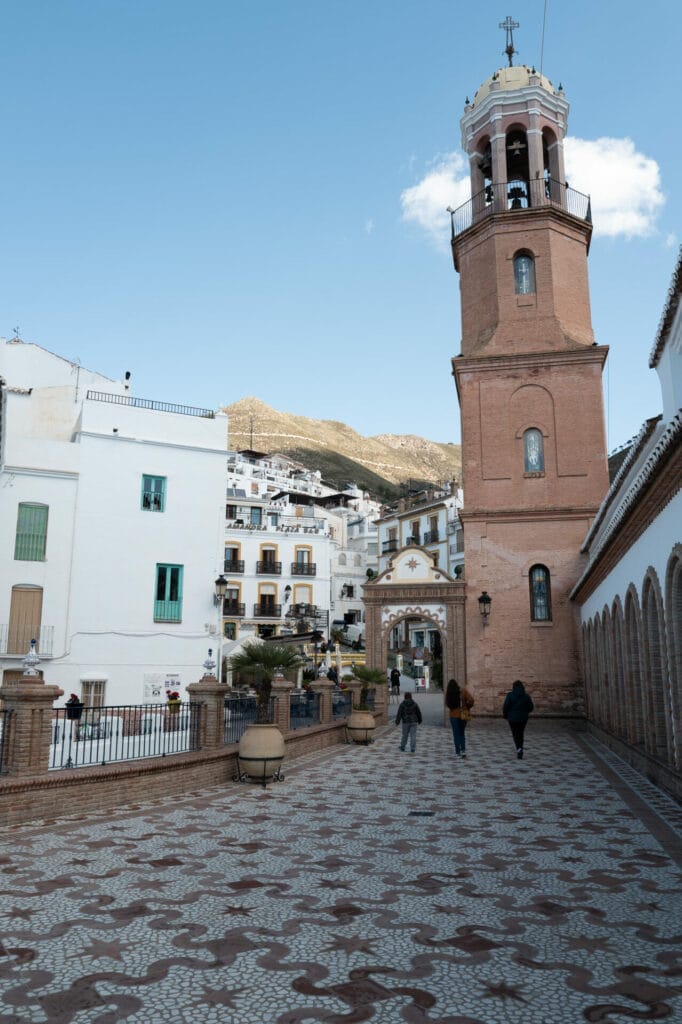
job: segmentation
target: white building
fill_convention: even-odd
[[[86,703],[126,704],[165,698],[166,684],[180,690],[200,676],[209,645],[214,648],[218,628],[213,583],[222,566],[222,536],[228,419],[211,411],[132,398],[127,384],[90,372],[35,345],[16,340],[0,342],[1,415],[0,470],[0,668],[4,676],[19,672],[31,639],[35,637],[45,680],[81,695]]]
[[[443,569],[454,578],[462,577],[464,570],[464,554],[463,531],[458,511],[463,507],[463,493],[456,480],[441,490],[432,489],[411,495],[385,507],[377,522],[379,551],[379,572],[386,571],[396,553],[411,545],[421,547],[434,559],[434,565]],[[440,639],[439,630],[416,615],[406,619],[394,629],[391,638],[391,648],[395,651],[406,652],[418,662],[422,661],[421,650],[440,660]],[[422,674],[415,670],[418,677]]]
[[[273,636],[292,631],[319,629],[328,640],[331,626],[363,618],[362,589],[372,557],[360,539],[358,522],[370,522],[380,506],[353,486],[340,493],[322,483],[319,472],[306,469],[285,456],[242,450],[229,454],[226,508],[224,573],[228,586],[223,623],[224,637],[237,640],[247,635]],[[362,536],[369,537],[373,529],[367,525]],[[349,522],[354,523],[349,535]]]
[[[680,795],[682,757],[682,331],[682,253],[681,249],[648,366],[659,374],[663,413],[648,420],[628,450],[582,546],[589,563],[571,596],[579,604],[582,626],[583,652],[589,718],[646,762],[646,771]]]

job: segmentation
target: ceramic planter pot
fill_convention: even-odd
[[[282,781],[281,768],[285,752],[284,738],[278,726],[271,724],[251,724],[239,740],[238,763],[239,773],[237,777],[240,782],[251,779],[262,782],[264,787],[269,779]]]
[[[375,726],[375,719],[371,712],[362,710],[354,709],[351,714],[347,722],[346,728],[349,739],[355,743],[367,745],[373,742]]]

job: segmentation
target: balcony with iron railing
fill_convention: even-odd
[[[230,574],[244,574],[244,560],[234,559],[226,559],[224,562],[224,572]]]
[[[263,560],[258,560],[256,564],[256,573],[259,575],[281,575],[282,571],[282,565],[281,561],[276,561],[268,559]]]
[[[506,182],[491,183],[461,206],[451,212],[451,234],[452,240],[488,216],[510,212],[543,209],[563,210],[567,214],[588,224],[592,223],[590,197],[570,188],[567,184],[551,179],[538,178],[531,180],[514,180]]]
[[[231,601],[226,599],[223,603],[223,611],[222,613],[224,617],[244,617],[245,613],[245,603],[241,603],[236,601]]]
[[[382,554],[385,554],[398,551],[399,549],[399,543],[397,539],[390,539],[382,543]]]
[[[316,576],[316,563],[307,562],[291,562],[291,576]]]
[[[282,610],[281,604],[261,603],[263,602],[254,604],[253,616],[261,618],[281,618]]]
[[[439,532],[437,529],[425,532],[423,540],[423,544],[438,543],[440,539]]]
[[[53,653],[54,631],[54,626],[18,623],[11,623],[7,624],[0,624],[0,655],[25,657],[29,651],[32,639],[36,639],[36,652],[42,657],[51,657]]]
[[[405,542],[405,546],[421,546],[421,541],[419,535],[413,535],[408,537],[407,537]]]

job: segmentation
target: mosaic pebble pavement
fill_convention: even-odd
[[[505,722],[473,722],[469,725],[467,759],[456,762],[450,732],[437,724],[420,726],[417,753],[399,752],[398,729],[383,727],[372,747],[341,746],[287,763],[284,781],[266,788],[229,783],[174,800],[8,830],[0,835],[3,926],[0,966],[0,1023],[5,1024],[213,1024],[218,1021],[245,1024],[399,1024],[570,1024],[576,1022],[682,1021],[682,853],[680,808],[588,735],[537,721],[528,726],[526,759],[517,762]]]

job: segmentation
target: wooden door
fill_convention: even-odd
[[[39,651],[43,593],[42,588],[27,586],[14,586],[12,590],[7,649],[7,654],[25,654],[29,651],[31,639],[35,639],[37,643],[36,650]]]

